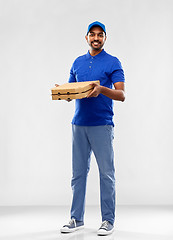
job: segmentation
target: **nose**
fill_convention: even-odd
[[[96,34],[95,33],[94,40],[98,40],[98,35]]]

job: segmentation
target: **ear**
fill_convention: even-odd
[[[88,43],[88,35],[86,35],[85,38]]]

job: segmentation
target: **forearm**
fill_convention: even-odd
[[[125,92],[122,90],[116,89],[112,89],[102,86],[101,87],[101,92],[99,92],[106,96],[114,100],[123,101],[125,100]]]

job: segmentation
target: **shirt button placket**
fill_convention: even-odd
[[[92,65],[93,56],[90,61],[89,69],[90,68],[91,69],[92,68],[91,63]]]

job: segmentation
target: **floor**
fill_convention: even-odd
[[[69,221],[69,211],[68,207],[59,207],[55,206],[47,207],[42,206],[38,207],[0,207],[0,240],[60,240],[92,240],[96,239],[113,240],[173,240],[173,207],[155,206],[117,206],[116,211],[116,219],[115,230],[113,234],[108,236],[97,236],[96,232],[101,222],[100,211],[99,207],[86,207],[85,220],[85,229],[69,234],[61,234],[59,230],[61,227]]]

